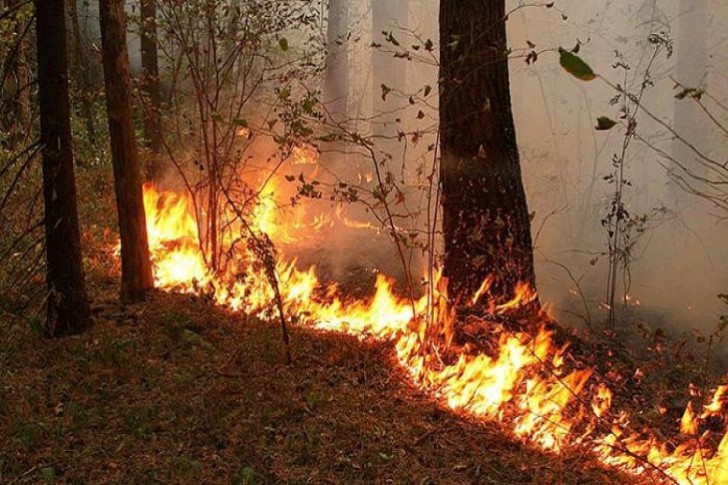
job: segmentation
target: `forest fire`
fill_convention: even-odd
[[[725,81],[728,2],[675,0],[658,2],[391,0],[186,1],[123,0],[7,0],[0,3],[0,482],[67,483],[352,483],[598,483],[728,485],[728,224],[728,85]]]
[[[415,384],[435,394],[449,408],[472,416],[498,420],[512,430],[516,436],[545,450],[558,452],[574,445],[592,450],[602,462],[636,474],[648,471],[657,472],[667,483],[694,484],[728,483],[728,435],[716,446],[719,435],[704,425],[707,420],[724,418],[728,386],[720,386],[701,409],[689,404],[680,423],[680,435],[669,442],[658,440],[656,433],[631,431],[629,413],[612,409],[613,394],[589,368],[578,368],[568,356],[568,345],[557,347],[546,322],[533,336],[525,332],[511,332],[494,326],[494,351],[486,353],[467,347],[456,348],[446,345],[452,318],[444,292],[434,283],[430,294],[413,303],[394,294],[392,281],[379,274],[372,298],[360,301],[341,296],[335,285],[323,286],[314,267],[300,271],[294,262],[280,257],[275,266],[286,313],[317,329],[345,332],[361,337],[372,336],[394,342],[399,363],[407,370]],[[222,269],[212,272],[200,247],[200,235],[192,202],[188,196],[159,190],[149,184],[143,191],[156,285],[163,289],[210,295],[216,303],[229,309],[270,318],[275,296],[264,271],[257,266],[255,252],[226,235],[227,250],[235,254]],[[295,239],[275,217],[274,206],[264,203],[251,212],[252,231],[270,231],[272,239]],[[527,285],[521,285],[512,300],[489,309],[493,314],[506,316],[536,297]],[[470,302],[474,305],[488,289],[491,281],[486,280]],[[445,337],[424,345],[433,333]],[[300,227],[317,228],[321,222],[315,221]]]

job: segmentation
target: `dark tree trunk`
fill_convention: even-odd
[[[124,4],[124,0],[100,0],[100,19],[107,108],[121,243],[122,276],[121,289],[121,300],[127,302],[143,301],[145,291],[153,287],[153,280],[149,252],[145,213],[143,203],[141,170],[139,165],[136,141],[132,121],[129,62],[126,40]]]
[[[514,296],[518,282],[528,283],[535,290],[535,279],[529,216],[521,175],[511,103],[507,54],[504,0],[442,0],[440,7],[441,81],[440,115],[442,160],[441,173],[445,254],[444,275],[449,279],[449,296],[459,303],[471,297],[489,274],[494,277],[489,303],[499,303],[510,299]],[[533,310],[538,308],[538,301],[529,307]]]
[[[63,0],[36,0],[38,75],[41,130],[43,181],[44,194],[48,299],[48,311],[45,332],[48,337],[58,337],[82,333],[87,329],[90,323],[90,309],[85,287],[77,210],[73,156],[69,91],[68,85],[65,13]]]
[[[161,113],[161,98],[159,84],[159,74],[157,40],[156,9],[156,0],[141,0],[140,16],[141,24],[141,60],[143,73],[142,90],[145,97],[144,104],[144,134],[146,146],[151,152],[147,173],[149,179],[158,179],[161,175],[162,169],[160,155],[163,149]]]

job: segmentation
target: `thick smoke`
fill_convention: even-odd
[[[695,328],[710,332],[727,309],[716,296],[728,290],[725,213],[701,198],[686,193],[668,174],[676,168],[659,151],[693,167],[699,176],[698,155],[669,132],[672,127],[697,150],[715,160],[728,160],[726,133],[728,122],[728,59],[724,53],[728,35],[721,20],[728,17],[728,3],[703,0],[659,0],[587,2],[580,0],[559,0],[552,6],[522,6],[523,2],[512,0],[508,25],[513,101],[525,184],[533,219],[539,291],[563,323],[578,324],[588,318],[595,326],[604,321],[607,280],[607,231],[602,222],[609,210],[615,187],[604,178],[613,172],[612,157],[621,151],[625,130],[595,131],[598,116],[620,119],[619,105],[609,104],[616,92],[600,79],[586,84],[571,77],[559,66],[557,48],[580,46],[579,55],[607,80],[637,90],[649,68],[650,78],[642,103],[656,118],[638,112],[638,130],[643,140],[633,140],[626,155],[625,205],[632,216],[647,216],[643,224],[634,226],[629,266],[619,272],[618,288],[629,292],[628,313],[634,320],[684,331]],[[374,139],[376,160],[393,175],[403,191],[403,201],[395,207],[399,213],[412,214],[397,221],[403,232],[426,229],[427,177],[431,172],[436,142],[438,0],[348,0],[347,27],[340,36],[347,67],[347,129]],[[326,268],[332,279],[358,278],[380,271],[402,276],[401,260],[371,209],[359,204],[346,204],[340,216],[372,228],[353,229],[338,225],[325,227],[284,248],[305,263],[315,263]],[[309,174],[330,186],[343,180],[354,184],[375,176],[371,155],[354,146],[346,146],[343,153],[324,154],[321,170]],[[676,100],[675,82],[707,90],[714,99],[715,124],[691,99]],[[661,53],[651,62],[652,34],[674,42],[674,54]],[[312,213],[335,215],[337,204],[325,200],[304,202]],[[425,263],[421,251],[412,250],[405,257],[417,280]],[[88,35],[93,38],[98,18],[86,6],[80,12],[88,21]],[[525,62],[530,50],[539,53],[536,62]],[[615,65],[618,61],[629,66],[627,77]],[[431,53],[424,48],[429,38],[435,43]],[[289,167],[286,172],[297,176],[301,167]],[[624,302],[617,302],[623,314]]]
[[[705,89],[725,107],[728,96],[724,50],[727,36],[719,21],[728,15],[728,5],[704,1],[589,2],[562,0],[550,8],[535,6],[520,8],[521,2],[510,2],[514,11],[508,22],[514,109],[526,188],[533,220],[539,290],[563,323],[579,324],[586,317],[597,326],[605,319],[608,266],[607,231],[602,222],[609,211],[615,187],[605,179],[613,170],[612,157],[621,151],[625,130],[595,131],[597,117],[620,118],[619,106],[609,102],[617,93],[604,82],[585,83],[569,76],[559,65],[556,48],[580,46],[579,55],[609,81],[625,85],[624,71],[614,67],[618,61],[628,65],[626,85],[636,92],[649,70],[649,83],[642,101],[655,119],[641,111],[636,117],[641,138],[632,142],[625,156],[625,206],[636,221],[629,231],[632,237],[628,265],[618,272],[618,289],[629,294],[628,302],[618,299],[619,312],[650,327],[662,326],[685,332],[693,328],[711,332],[726,309],[716,295],[728,291],[728,266],[725,255],[726,226],[720,220],[727,215],[707,201],[685,192],[668,173],[676,168],[660,151],[701,173],[696,154],[669,131],[671,127],[700,152],[718,161],[728,158],[725,130],[718,127],[691,99],[677,100],[675,84]],[[436,87],[437,65],[419,61],[398,59],[391,55],[382,65],[369,52],[371,42],[389,47],[381,31],[390,30],[405,50],[413,43],[409,33],[437,42],[437,1],[410,1],[407,18],[394,19],[388,29],[372,27],[370,7],[376,9],[380,2],[353,2],[351,30],[359,41],[350,45],[350,88],[356,95],[349,109],[359,120],[382,107],[377,101],[383,81],[390,88],[411,94],[429,84]],[[428,164],[426,146],[435,142],[434,132],[429,132],[402,158],[402,144],[389,144],[394,170],[403,158],[408,181],[415,185],[417,164]],[[408,108],[397,113],[399,131],[413,131],[426,125],[417,121],[417,111]],[[673,43],[672,56],[664,50],[651,62],[656,36]],[[377,72],[399,73],[398,63],[406,67],[402,79],[383,79]],[[728,112],[713,105],[715,115],[726,128]],[[527,63],[524,58],[532,49],[540,53],[536,62]],[[429,123],[436,123],[436,112],[425,111]],[[396,96],[387,105],[397,106]]]
[[[603,302],[606,291],[606,230],[602,227],[615,187],[603,179],[612,171],[612,154],[620,153],[625,131],[595,132],[596,118],[604,115],[618,119],[619,109],[608,102],[617,93],[600,81],[587,84],[564,75],[554,56],[546,53],[531,67],[517,59],[512,62],[514,103],[525,180],[531,208],[536,212],[534,228],[538,233],[537,252],[540,292],[558,309],[579,310],[581,298],[567,270],[579,281],[586,298],[593,303]],[[672,127],[701,152],[719,161],[728,158],[725,136],[691,100],[676,100],[675,82],[707,90],[720,101],[728,97],[724,75],[726,58],[719,56],[727,36],[717,23],[728,13],[727,5],[707,7],[708,2],[606,2],[596,11],[592,2],[557,1],[558,12],[526,8],[513,15],[509,24],[510,44],[515,48],[534,41],[539,49],[557,46],[572,47],[579,41],[584,43],[579,54],[599,73],[613,82],[624,84],[622,71],[613,67],[619,59],[630,66],[627,82],[636,91],[649,68],[650,84],[642,101],[656,119],[640,111],[637,116],[639,133],[646,141],[701,173],[696,154],[675,138],[666,127]],[[661,324],[685,330],[695,327],[710,330],[716,325],[718,313],[725,310],[716,296],[728,288],[725,253],[726,227],[719,220],[726,215],[706,201],[686,193],[667,174],[674,167],[644,142],[634,141],[627,153],[625,198],[631,215],[648,215],[643,234],[634,229],[635,244],[628,273],[620,281],[621,286],[628,285],[631,302],[652,325]],[[674,54],[662,53],[649,65],[655,45],[648,40],[653,33],[674,41]],[[724,123],[728,121],[727,112],[717,113]],[[591,316],[603,318],[603,310]]]

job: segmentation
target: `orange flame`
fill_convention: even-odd
[[[378,276],[373,297],[365,301],[341,298],[335,286],[322,287],[314,267],[300,271],[294,262],[280,258],[275,266],[286,311],[318,329],[346,332],[361,337],[372,336],[393,341],[398,359],[416,384],[434,393],[451,409],[475,416],[500,420],[512,426],[514,434],[545,449],[557,452],[571,445],[588,444],[603,463],[637,473],[656,467],[679,484],[702,485],[728,483],[728,434],[713,451],[708,444],[708,433],[699,436],[702,420],[724,413],[728,385],[719,387],[700,415],[695,415],[691,402],[680,421],[681,439],[675,448],[661,445],[655,436],[629,432],[629,414],[611,411],[613,394],[603,383],[587,386],[593,374],[593,369],[566,370],[565,358],[568,345],[559,347],[554,344],[551,332],[543,327],[535,334],[501,332],[495,350],[491,355],[462,348],[454,352],[448,348],[452,332],[452,316],[442,282],[430,285],[434,292],[413,303],[397,296],[391,280],[382,275]],[[206,256],[200,249],[198,227],[193,204],[189,197],[145,186],[144,195],[155,280],[159,288],[189,292],[206,291],[221,306],[267,317],[274,297],[264,272],[255,267],[256,256],[244,245],[235,246],[236,256],[225,268],[214,273],[208,269]],[[296,240],[296,235],[279,222],[272,189],[263,194],[249,221],[254,230],[267,233],[273,240]],[[534,300],[537,294],[527,285],[520,284],[512,300],[491,308],[493,313],[507,314]],[[476,304],[493,282],[487,278],[469,303]],[[444,342],[424,345],[432,325]],[[292,225],[309,231],[329,222],[315,222]],[[591,398],[584,395],[591,388]]]
[[[291,154],[290,161],[292,165],[314,165],[318,163],[319,155],[320,157],[318,150],[314,147],[310,145],[301,145],[293,147]]]

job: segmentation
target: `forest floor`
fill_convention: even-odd
[[[219,310],[197,297],[154,292],[144,304],[128,307],[118,305],[116,282],[92,280],[95,324],[86,335],[57,341],[42,340],[28,324],[0,324],[0,483],[252,483],[613,484],[636,483],[636,479],[600,467],[587,452],[551,456],[521,443],[496,423],[477,421],[453,413],[410,385],[389,344],[297,328],[293,332],[294,363],[285,366],[278,326]]]
[[[648,477],[627,476],[601,466],[585,449],[552,455],[525,444],[498,423],[473,419],[446,409],[431,396],[415,388],[397,362],[392,344],[298,327],[292,329],[293,364],[285,365],[279,325],[219,309],[203,298],[155,291],[144,304],[124,307],[118,303],[118,261],[111,250],[116,242],[113,198],[97,195],[114,193],[109,171],[79,171],[84,190],[79,195],[85,266],[95,325],[85,335],[56,341],[41,339],[38,318],[0,318],[0,483],[257,483],[548,484],[625,484],[656,483]],[[576,340],[566,334],[582,365],[594,366],[601,375],[630,375],[641,368],[645,379],[608,382],[623,400],[619,407],[640,411],[632,416],[637,425],[675,424],[685,407],[685,389],[695,376],[668,346],[656,358],[649,353]],[[650,416],[655,403],[673,402],[669,419]],[[644,349],[642,340],[634,348]]]

